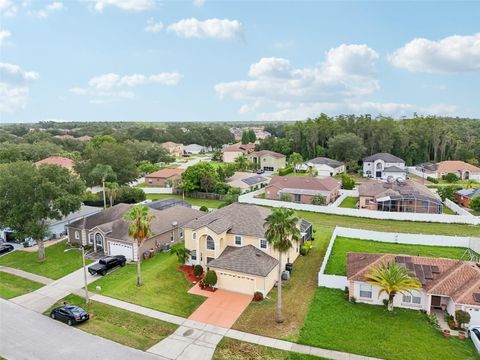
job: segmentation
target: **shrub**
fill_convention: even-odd
[[[461,329],[462,325],[463,324],[467,324],[469,323],[471,318],[469,313],[465,311],[461,310],[456,310],[455,313],[455,318]]]
[[[470,200],[470,205],[471,209],[478,211],[480,211],[480,195],[478,195],[474,197]]]
[[[459,176],[454,173],[449,173],[445,175],[441,178],[449,183],[454,183],[458,181],[459,180]]]
[[[208,212],[209,210],[207,206],[203,205],[202,205],[199,210],[203,212]]]
[[[427,315],[427,320],[430,324],[436,328],[440,327],[439,326],[438,319],[436,315],[434,314]]]
[[[290,194],[284,193],[283,192],[280,196],[279,200],[282,201],[290,202],[291,201],[291,197]]]
[[[439,183],[438,179],[431,177],[427,177],[427,180],[432,183],[437,184]]]
[[[281,169],[280,168],[278,172],[279,176],[284,176],[289,174],[293,172],[293,167],[289,166],[286,167]]]
[[[309,248],[307,246],[303,245],[302,245],[300,249],[300,255],[305,256],[308,254],[309,250]]]
[[[325,205],[326,202],[325,197],[324,197],[320,195],[316,195],[312,198],[312,202],[310,202],[314,205]]]
[[[203,271],[204,271],[202,266],[198,264],[196,265],[195,265],[193,269],[193,273],[196,277],[200,277],[203,273]]]
[[[383,299],[383,301],[382,301],[384,306],[387,307],[388,307],[389,300],[387,299]]]
[[[253,301],[258,302],[263,300],[264,298],[263,293],[258,291],[257,290],[254,294],[253,299]]]
[[[451,185],[449,186],[439,187],[437,191],[438,195],[441,197],[442,201],[445,201],[445,199],[449,199],[453,201],[454,199],[455,193],[456,191],[461,189],[461,187],[459,186]]]
[[[212,287],[216,285],[217,281],[217,276],[215,271],[213,270],[208,270],[203,280],[206,284]]]
[[[345,300],[349,300],[349,289],[347,285],[344,289],[344,296]]]
[[[116,201],[118,203],[122,202],[125,203],[137,203],[146,200],[146,195],[142,189],[140,188],[131,187],[127,186],[123,186],[118,189]]]
[[[352,295],[349,299],[350,302],[354,304],[356,304],[356,298],[353,296]]]
[[[355,186],[355,182],[353,178],[344,173],[341,175],[342,187],[343,189],[348,190],[352,190]]]

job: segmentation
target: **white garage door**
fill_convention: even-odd
[[[471,317],[470,324],[475,325],[480,325],[480,309],[478,308],[467,308],[466,310],[468,311]]]
[[[224,290],[246,294],[253,295],[255,290],[255,280],[247,276],[240,274],[236,274],[228,273],[216,270],[217,276],[217,287]]]
[[[116,242],[110,242],[109,240],[108,244],[109,248],[109,254],[112,255],[123,255],[125,256],[127,260],[133,260],[133,246],[129,244],[127,244]]]

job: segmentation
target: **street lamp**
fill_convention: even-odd
[[[84,246],[81,246],[82,258],[83,265],[84,279],[84,284],[85,294],[86,304],[90,303],[89,302],[88,286],[87,279],[87,272],[85,260],[85,255],[86,255],[85,251]],[[67,252],[71,250],[79,250],[79,248],[72,247],[72,248],[64,250],[64,252]]]

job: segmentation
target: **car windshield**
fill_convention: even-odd
[[[480,330],[478,329],[473,329],[472,331],[476,336],[480,341]]]
[[[80,308],[75,306],[70,306],[66,308],[71,311],[74,315],[80,315],[84,313],[83,309]]]

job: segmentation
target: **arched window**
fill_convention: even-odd
[[[376,165],[376,169],[379,170],[383,169],[382,168],[382,163],[378,162]]]
[[[98,233],[96,233],[95,236],[95,240],[97,247],[103,247],[103,238],[102,234]]]
[[[215,243],[212,237],[211,236],[207,236],[206,243],[206,248],[209,250],[215,250]]]

